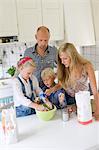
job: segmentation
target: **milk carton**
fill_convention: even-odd
[[[1,113],[2,109],[8,108],[9,107],[14,104],[13,99],[13,92],[12,85],[9,83],[5,83],[7,82],[3,81],[1,82],[0,83],[0,121],[1,119]]]
[[[16,119],[16,115],[15,111],[13,107],[12,107],[8,109],[4,109],[3,108],[2,113],[1,117],[2,115],[1,120],[1,133],[0,136],[1,134],[0,140],[1,144],[13,144],[17,142],[18,140],[18,133]]]
[[[1,120],[0,125],[0,143],[3,144],[12,144],[17,142],[18,140],[17,122],[16,121],[16,114],[14,106],[13,97],[13,91],[12,87],[10,83],[7,83],[4,81],[0,83],[0,122]]]

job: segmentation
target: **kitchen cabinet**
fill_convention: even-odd
[[[35,31],[38,26],[41,25],[42,21],[41,8],[41,1],[39,0],[19,0],[15,1],[17,2],[17,7],[18,23],[18,27],[19,33],[18,38],[19,36],[19,41],[25,42],[28,41],[34,41],[35,39]]]
[[[26,0],[17,0],[17,7],[18,21],[19,37],[19,41],[25,41],[23,42],[31,41],[35,41],[35,33],[38,26],[44,25],[48,27],[50,29],[51,33],[51,40],[60,40],[64,38],[63,18],[63,6],[60,0]]]
[[[17,24],[16,8],[15,0],[9,0],[11,1],[5,0],[0,0],[0,37],[12,36],[16,36],[18,35]]]
[[[96,42],[97,43],[99,44],[99,0],[91,0],[92,8],[93,17],[94,25],[95,34]]]
[[[63,4],[61,0],[42,0],[42,9],[43,7],[42,12],[42,14],[43,24],[49,28],[51,32],[51,40],[63,40],[64,38],[64,29],[63,14]]]
[[[78,46],[84,46],[91,45],[95,45],[95,41],[94,30],[92,16],[91,5],[90,0],[63,0],[64,2],[64,8],[65,24],[65,40],[69,42],[72,42]]]

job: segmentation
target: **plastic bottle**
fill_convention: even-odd
[[[46,93],[45,95],[42,91],[39,95],[40,99],[42,99],[43,102],[46,103]]]

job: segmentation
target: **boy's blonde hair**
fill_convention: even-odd
[[[41,78],[43,79],[47,77],[52,77],[53,78],[54,77],[55,79],[55,74],[53,69],[51,68],[45,68],[41,73]]]

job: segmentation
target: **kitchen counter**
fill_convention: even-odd
[[[36,115],[33,115],[21,118],[17,118],[17,121],[19,133],[19,140],[16,144],[4,145],[0,145],[0,149],[3,150],[46,150],[96,150],[96,149],[94,146],[99,144],[99,122],[92,121],[94,122],[88,125],[82,125],[77,122],[77,118],[75,115],[71,117],[71,118],[69,121],[65,122],[62,121],[61,116],[60,109],[58,112],[57,110],[55,117],[54,116],[53,120],[47,121],[43,121],[38,119]],[[99,150],[99,146],[98,148],[97,150]]]

